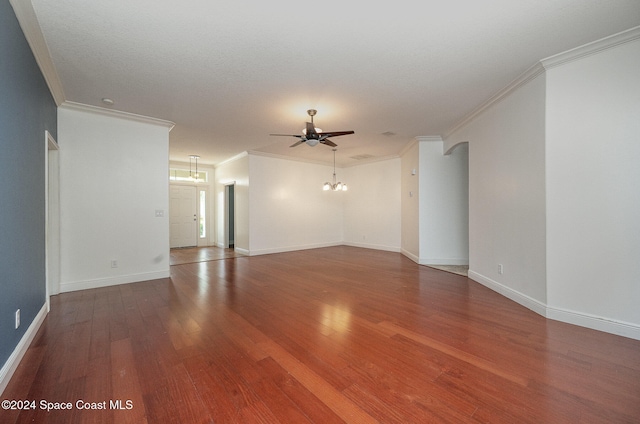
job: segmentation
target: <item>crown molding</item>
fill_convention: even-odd
[[[341,168],[347,168],[365,165],[373,163],[391,160],[400,158],[400,155],[396,154],[392,154],[390,155],[380,156],[359,160],[341,166]]]
[[[332,162],[328,162],[324,161],[305,158],[300,158],[272,153],[265,152],[254,150],[249,150],[247,153],[250,155],[268,157],[272,158],[292,161],[309,163],[321,165],[332,165]]]
[[[59,107],[65,100],[65,96],[62,84],[54,65],[47,45],[43,35],[36,15],[30,0],[9,0],[22,30],[51,93],[55,103]]]
[[[403,157],[408,151],[418,144],[418,142],[416,138],[413,138],[404,146],[398,154],[399,157]]]
[[[435,136],[419,136],[415,137],[415,140],[418,142],[443,142],[443,138],[441,136],[437,135]]]
[[[246,151],[244,151],[240,153],[223,161],[219,163],[214,165],[214,169],[215,169],[241,159],[245,157],[248,157],[249,153]]]
[[[291,161],[309,163],[326,166],[333,166],[332,162],[311,159],[305,158],[301,158],[253,150],[246,152],[251,155],[266,157]],[[336,164],[336,167],[342,169],[378,162],[400,158],[400,156],[396,154],[381,156],[360,160],[346,164]]]
[[[443,138],[439,135],[434,135],[432,136],[417,136],[412,139],[403,148],[398,154],[397,157],[401,157],[405,155],[408,151],[421,142],[444,142]]]
[[[539,62],[527,69],[527,70],[505,87],[489,98],[489,99],[473,110],[461,120],[456,123],[452,128],[445,132],[442,138],[446,139],[460,129],[472,121],[486,110],[506,97],[521,87],[545,72],[545,67]]]
[[[73,102],[64,101],[59,107],[63,109],[92,113],[104,116],[108,116],[133,121],[161,126],[168,128],[170,132],[175,125],[173,122],[164,120],[131,113],[110,109]]]
[[[547,70],[584,57],[590,55],[598,53],[604,50],[618,46],[622,44],[636,40],[640,38],[640,25],[598,40],[552,56],[541,60],[528,69],[504,88],[495,94],[448,130],[444,134],[443,138],[447,138],[466,125],[490,107],[503,99],[522,86],[528,83],[540,75],[545,73]]]
[[[632,28],[575,48],[549,57],[541,60],[540,62],[545,69],[550,69],[554,67],[560,66],[566,63],[577,60],[590,55],[596,54],[604,50],[611,48],[636,40],[640,38],[640,25]]]

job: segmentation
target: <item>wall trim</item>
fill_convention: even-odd
[[[401,248],[393,246],[382,245],[366,243],[354,242],[344,242],[343,245],[353,247],[363,248],[384,251],[392,252],[401,253]]]
[[[529,309],[546,318],[546,304],[510,288],[478,273],[470,269],[467,277],[500,294]]]
[[[213,165],[215,169],[219,167],[223,166],[241,159],[247,157],[249,153],[246,151],[244,151],[240,153],[217,164]]]
[[[318,243],[306,245],[301,245],[284,247],[280,248],[265,249],[253,250],[249,250],[249,256],[256,256],[268,254],[282,253],[302,250],[306,250],[319,248],[339,246],[344,244],[341,242],[329,242],[327,243]]]
[[[391,155],[379,156],[366,159],[357,160],[353,162],[345,164],[337,167],[341,168],[348,168],[376,163],[379,162],[388,161],[398,159],[400,159],[400,156],[396,154]]]
[[[550,69],[582,58],[591,55],[596,54],[604,50],[615,47],[640,38],[640,25],[629,29],[595,41],[546,58],[541,60],[541,63],[545,69]]]
[[[442,136],[438,135],[434,135],[436,136],[419,136],[415,137],[415,139],[418,143],[423,142],[443,142]]]
[[[246,154],[252,155],[298,162],[308,163],[325,166],[333,166],[333,162],[298,157],[288,156],[272,153],[253,150],[249,150]],[[347,168],[352,167],[400,158],[400,156],[396,154],[390,154],[392,155],[378,156],[362,160],[358,160],[345,164],[336,163],[336,168]],[[226,163],[226,161],[221,163],[221,164]]]
[[[625,322],[608,319],[590,314],[564,309],[547,306],[546,317],[550,319],[592,329],[609,333],[633,339],[640,340],[640,326]]]
[[[92,113],[104,116],[108,116],[143,123],[156,125],[168,128],[170,132],[175,125],[173,122],[156,118],[136,114],[127,112],[84,104],[66,101],[60,105],[60,108],[77,111]]]
[[[298,162],[309,163],[326,166],[332,166],[334,162],[327,162],[325,161],[306,158],[301,158],[277,154],[275,153],[263,152],[255,150],[250,150],[246,153],[249,155],[266,157],[271,158],[291,161]],[[337,169],[342,167],[338,164],[336,164]]]
[[[234,251],[235,251],[241,254],[249,256],[250,253],[249,250],[243,248],[235,247],[234,246]],[[224,244],[220,244],[220,246],[218,247],[225,248]]]
[[[640,38],[640,26],[637,26],[618,33],[555,55],[541,60],[533,65],[509,84],[473,110],[465,117],[456,123],[448,130],[444,133],[443,138],[446,139],[457,131],[465,126],[486,110],[503,99],[522,86],[544,73],[549,69],[599,52]]]
[[[112,286],[116,285],[132,283],[151,280],[161,279],[170,277],[170,269],[165,269],[167,270],[125,275],[113,277],[95,279],[61,283],[60,286],[60,293],[97,288]]]
[[[401,249],[400,253],[408,258],[417,264],[419,264],[419,257],[410,252],[405,249]]]
[[[468,124],[492,106],[496,104],[508,96],[519,88],[523,86],[545,72],[544,66],[539,61],[522,74],[479,106],[473,110],[469,114],[459,121],[451,128],[444,133],[443,138],[446,139],[459,130]]]
[[[546,318],[599,331],[634,339],[640,340],[640,326],[633,324],[609,319],[581,312],[573,311],[565,309],[552,307],[546,304],[521,293],[482,275],[470,269],[467,277]]]
[[[235,246],[233,249],[235,252],[240,254],[243,255],[249,256],[249,250]],[[224,249],[226,249],[224,243],[221,243],[217,242],[213,244],[213,246]]]
[[[418,144],[418,142],[416,138],[412,138],[401,150],[398,155],[398,156],[402,158],[409,150]]]
[[[443,265],[469,265],[469,259],[461,258],[420,258],[418,264],[428,266],[432,265],[436,266]]]
[[[0,370],[0,394],[3,393],[21,361],[26,353],[47,315],[47,303],[45,303],[40,310],[26,331],[14,350]]]
[[[34,10],[31,1],[9,0],[17,19],[50,91],[56,105],[59,106],[65,101],[65,96],[62,83],[61,82],[42,32]]]

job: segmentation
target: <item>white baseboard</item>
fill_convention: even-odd
[[[439,258],[435,259],[431,258],[422,258],[404,249],[399,250],[403,255],[407,257],[416,263],[420,265],[424,265],[428,266],[431,265],[435,266],[440,265],[469,265],[469,259],[453,258],[445,258],[447,259]]]
[[[249,251],[246,249],[241,248],[237,247],[234,247],[234,251],[241,254],[249,256]]]
[[[166,278],[170,277],[170,271],[168,268],[167,270],[118,276],[98,279],[70,282],[62,282],[60,285],[60,293],[89,289],[98,288],[130,283]]]
[[[529,309],[541,315],[546,317],[546,304],[539,301],[512,289],[486,277],[472,270],[468,270],[468,278],[469,278],[479,283]]]
[[[418,263],[421,265],[428,265],[426,266],[433,265],[435,266],[440,265],[469,265],[469,260],[460,258],[420,258]]]
[[[47,314],[47,304],[45,303],[32,322],[26,331],[16,347],[0,371],[0,394],[4,392],[9,382],[30,345],[43,322]]]
[[[629,323],[608,319],[585,313],[551,307],[547,307],[547,318],[600,331],[609,333],[637,340],[640,340],[640,326]]]
[[[382,245],[372,244],[368,243],[352,242],[346,242],[342,244],[347,246],[363,248],[393,252],[401,252],[401,249],[398,247]]]
[[[408,251],[404,249],[401,249],[401,254],[402,254],[417,264],[419,264],[419,257]]]
[[[303,250],[315,249],[319,248],[339,246],[344,244],[341,242],[333,242],[329,243],[321,243],[305,245],[288,246],[286,247],[265,249],[251,250],[247,253],[251,256],[255,256],[268,254],[281,253]]]
[[[533,311],[546,318],[579,326],[622,336],[638,340],[640,340],[640,326],[634,324],[618,321],[581,312],[552,307],[486,277],[470,269],[467,276],[473,280]]]

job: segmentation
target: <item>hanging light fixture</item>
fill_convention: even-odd
[[[199,182],[198,163],[199,155],[190,155],[190,167],[189,176],[190,180],[195,182]],[[192,160],[195,160],[195,174],[192,175]]]
[[[324,191],[332,190],[333,191],[347,191],[348,189],[346,182],[345,184],[336,181],[335,162],[336,148],[333,148],[334,156],[334,167],[333,178],[332,183],[326,182],[324,183],[323,188]]]

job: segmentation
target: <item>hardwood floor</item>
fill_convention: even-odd
[[[418,265],[399,254],[343,246],[322,249],[176,265],[171,267],[171,278],[63,294],[53,297],[51,310],[1,399],[35,400],[35,410],[0,410],[1,423],[341,423],[416,423],[439,422],[466,423],[638,423],[640,415],[640,341],[548,320],[464,277]],[[71,410],[41,410],[41,402],[71,402]],[[107,408],[99,410],[78,410],[78,400]],[[109,408],[120,400],[122,409]]]
[[[244,256],[233,249],[225,248],[221,248],[213,246],[207,247],[199,247],[177,248],[170,250],[170,265],[180,265],[190,263],[201,262],[239,257]]]

